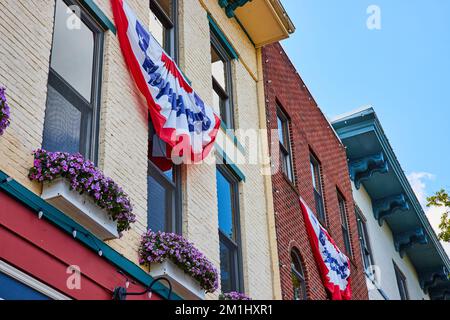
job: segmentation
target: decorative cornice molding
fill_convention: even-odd
[[[350,177],[355,184],[355,187],[359,190],[362,182],[368,180],[376,173],[386,173],[389,171],[388,164],[384,157],[383,153],[379,153],[361,158],[352,160],[349,161],[349,167]]]
[[[419,278],[421,288],[427,293],[432,288],[436,285],[439,280],[444,281],[449,281],[449,273],[445,266],[442,266],[434,270],[429,271],[420,275]]]
[[[419,228],[412,230],[395,235],[394,236],[394,243],[396,251],[399,252],[400,256],[403,258],[405,251],[409,248],[416,244],[420,244],[424,245],[428,243],[428,239],[425,232],[423,228]]]
[[[248,2],[253,0],[218,0],[220,7],[224,8],[226,14],[228,18],[233,18],[235,15],[234,11],[239,7],[245,6],[244,5]]]
[[[374,216],[378,221],[380,226],[382,226],[385,218],[393,214],[398,210],[405,211],[409,210],[409,205],[404,194],[396,195],[373,201],[373,208]]]

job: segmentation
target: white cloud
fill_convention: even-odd
[[[439,226],[441,218],[446,209],[441,207],[432,207],[430,208],[426,207],[427,202],[426,198],[430,195],[427,193],[426,186],[427,188],[426,181],[429,180],[433,180],[436,178],[433,174],[425,172],[413,172],[407,176],[412,188],[414,191],[419,201],[424,209],[426,215],[431,225],[437,234],[439,233]],[[450,243],[441,242],[444,249],[450,256]]]

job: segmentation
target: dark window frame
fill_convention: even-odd
[[[82,115],[80,130],[80,141],[79,152],[87,158],[98,164],[99,136],[101,97],[102,81],[103,75],[104,43],[104,33],[107,31],[102,27],[100,22],[89,14],[88,8],[84,7],[80,1],[76,0],[60,0],[68,6],[78,6],[80,9],[80,20],[93,32],[94,42],[91,94],[90,102],[85,99],[82,95],[51,67],[51,59],[49,65],[48,87],[50,86],[67,100],[74,107],[80,111]],[[53,29],[52,50],[53,52],[53,45],[56,22],[56,0],[55,0],[54,23]],[[46,144],[45,129],[46,123],[44,119],[44,131],[42,145],[44,149]],[[49,98],[47,93],[46,110],[46,116],[48,111],[47,107]],[[53,55],[51,51],[50,57]],[[89,129],[89,122],[91,128]]]
[[[410,300],[409,295],[406,277],[395,262],[393,262],[395,274],[401,300]]]
[[[178,16],[179,3],[178,0],[172,0],[171,11],[171,16],[173,17],[168,16],[164,9],[160,5],[156,0],[150,0],[150,9],[155,15],[162,24],[165,29],[164,37],[164,42],[165,46],[163,49],[170,55],[175,62],[179,62],[179,49]]]
[[[359,207],[355,205],[355,211],[357,222],[359,237],[360,246],[362,258],[363,265],[367,274],[369,272],[369,268],[374,264],[373,254],[371,248],[369,236],[367,228],[367,222],[362,212]],[[373,275],[368,274],[371,276]]]
[[[307,300],[308,298],[307,289],[306,278],[304,270],[304,265],[300,255],[298,251],[295,248],[291,250],[290,258],[291,256],[291,272],[293,277],[297,278],[300,284],[301,290],[301,292],[304,294],[300,297],[296,296],[296,292],[294,287],[294,300]],[[293,256],[294,256],[301,268],[301,270],[297,270],[295,266],[295,264],[293,260]]]
[[[353,259],[353,251],[351,239],[352,239],[350,230],[349,217],[347,207],[347,202],[345,198],[338,188],[336,191],[337,192],[337,196],[340,216],[341,226],[344,245],[345,250],[349,258]]]
[[[166,226],[170,226],[168,230],[161,230],[167,232],[173,232],[182,236],[183,230],[182,183],[182,165],[173,165],[172,172],[173,178],[171,181],[165,173],[160,170],[154,163],[149,160],[149,169],[148,174],[152,174],[152,176],[161,186],[164,185],[173,193],[171,204],[166,198],[166,208],[172,207],[171,215],[166,213]],[[174,61],[178,63],[179,57],[178,11],[179,9],[179,0],[171,0],[171,17],[167,15],[165,11],[156,0],[150,0],[149,8],[162,24],[165,29],[164,36],[165,34],[164,45],[165,43],[164,51],[171,56]],[[153,137],[154,131],[150,115],[149,118],[149,142]],[[147,212],[147,223],[149,226],[150,212]]]
[[[277,101],[277,127],[278,125],[278,119],[280,120],[282,128],[281,128],[283,135],[284,141],[279,141],[280,149],[280,156],[282,163],[282,170],[286,178],[295,185],[296,181],[294,170],[293,157],[291,139],[291,132],[290,119],[287,115],[283,110]],[[280,128],[277,129],[280,130]]]
[[[240,213],[239,186],[241,180],[236,176],[231,168],[226,164],[221,164],[216,166],[216,169],[222,174],[232,187],[232,205],[235,214],[233,217],[234,239],[230,239],[223,231],[218,228],[219,236],[219,242],[224,244],[229,250],[233,248],[233,268],[230,273],[233,284],[233,287],[231,291],[244,292],[243,271],[242,244],[241,234]]]
[[[223,122],[227,128],[232,130],[236,129],[233,94],[233,80],[232,63],[233,57],[230,56],[225,48],[225,46],[217,36],[212,32],[210,32],[211,43],[211,47],[215,50],[219,57],[222,61],[224,65],[225,77],[225,84],[226,88],[222,88],[218,81],[212,76],[212,83],[213,89],[219,97],[220,101],[220,109],[221,117]],[[223,118],[222,110],[225,114],[225,118]]]
[[[313,167],[314,168],[314,172],[311,169],[311,176],[314,181],[316,185],[319,184],[318,186],[320,190],[318,190],[313,186],[313,192],[316,205],[316,214],[319,221],[323,227],[327,227],[327,216],[325,208],[325,202],[323,190],[324,190],[323,186],[322,175],[322,169],[321,164],[316,156],[310,150],[310,169]],[[317,177],[319,181],[316,181],[316,177],[314,173],[316,172],[317,170]]]

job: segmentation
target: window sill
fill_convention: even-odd
[[[201,288],[199,283],[172,262],[168,260],[160,264],[151,264],[150,269],[150,274],[153,278],[164,277],[168,279],[171,283],[173,287],[173,291],[184,298],[188,300],[205,300],[205,291]]]
[[[118,239],[119,235],[117,231],[117,222],[110,219],[105,209],[99,207],[85,194],[81,195],[77,192],[73,190],[70,190],[69,182],[61,178],[53,181],[44,183],[43,188],[42,198],[59,210],[63,212],[72,219],[83,226],[90,231],[96,236],[102,240]]]

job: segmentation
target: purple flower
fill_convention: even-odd
[[[30,169],[29,176],[31,180],[40,182],[53,180],[60,177],[67,179],[70,183],[70,188],[80,193],[84,193],[90,196],[99,207],[107,209],[108,213],[114,221],[117,221],[117,229],[120,235],[125,231],[130,229],[130,224],[135,222],[136,218],[132,211],[132,206],[128,197],[118,185],[111,179],[104,176],[103,172],[96,168],[92,162],[84,159],[83,155],[77,154],[71,155],[67,153],[57,152],[49,152],[40,149],[34,151],[34,166]]]
[[[247,301],[252,300],[251,298],[242,293],[236,292],[231,292],[229,293],[224,293],[220,295],[219,300],[225,300],[242,301]]]
[[[167,260],[170,260],[185,272],[199,282],[201,287],[207,292],[215,292],[218,288],[218,274],[217,270],[211,262],[191,243],[179,235],[171,233],[159,232],[156,233],[150,230],[143,235],[139,251],[139,263],[143,265],[149,265],[153,263],[162,263]]]
[[[10,124],[10,108],[7,102],[6,96],[5,93],[6,89],[4,87],[0,87],[0,135],[2,135],[6,129]]]

